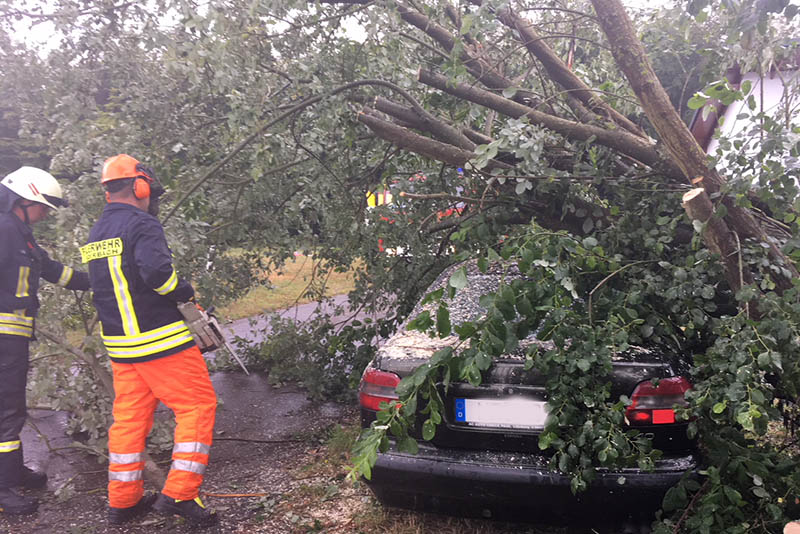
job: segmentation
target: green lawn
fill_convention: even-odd
[[[298,255],[292,260],[286,262],[280,271],[266,277],[265,284],[251,288],[246,294],[227,305],[218,309],[218,313],[227,319],[232,320],[253,316],[265,312],[288,308],[294,305],[310,302],[311,298],[305,296],[314,277],[316,263],[314,258],[310,256]],[[330,296],[347,293],[354,288],[353,271],[349,271],[344,273],[332,272],[324,279],[314,280],[315,288],[323,284],[325,296]]]

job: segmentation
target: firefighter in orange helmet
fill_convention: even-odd
[[[162,226],[155,216],[158,197],[165,191],[151,170],[129,155],[121,154],[105,160],[100,181],[105,188],[107,203],[101,216],[91,230],[88,243],[80,248],[83,261],[88,263],[94,303],[102,325],[102,339],[111,361],[116,395],[113,408],[114,421],[109,431],[109,523],[121,524],[153,508],[163,513],[180,515],[194,525],[214,523],[216,515],[205,508],[198,496],[209,456],[216,408],[216,397],[205,362],[177,307],[178,303],[194,300],[194,291],[190,283],[180,278],[174,269]],[[143,480],[145,441],[152,426],[154,410],[160,400],[175,413],[176,423],[171,468],[163,489],[157,495],[143,493]]]

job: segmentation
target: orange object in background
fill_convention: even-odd
[[[162,493],[179,501],[197,498],[206,466],[212,440],[216,406],[216,397],[205,362],[196,345],[175,354],[149,361],[130,364],[112,362],[112,366],[116,396],[113,409],[114,422],[109,431],[109,505],[115,508],[126,508],[136,505],[143,493],[144,457],[146,438],[152,426],[154,412],[159,400],[175,413],[176,423],[171,467]],[[175,387],[176,382],[183,387]]]

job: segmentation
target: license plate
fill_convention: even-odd
[[[547,414],[546,402],[522,398],[488,399],[477,399],[455,398],[455,416],[456,422],[464,423],[470,426],[500,428],[525,429],[543,429]]]

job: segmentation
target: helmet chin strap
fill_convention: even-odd
[[[24,216],[24,220],[25,224],[29,226],[31,225],[27,209],[35,204],[33,203],[24,204],[20,203],[20,207],[22,211]]]

